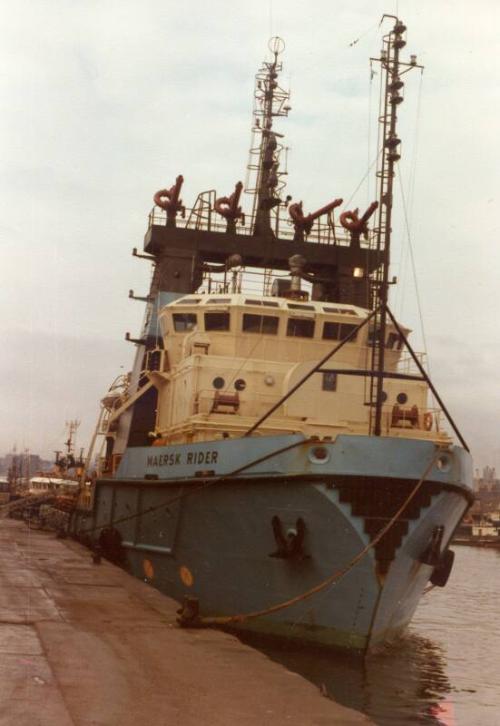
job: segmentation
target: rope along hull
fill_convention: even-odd
[[[321,444],[305,442],[236,476],[213,478],[153,479],[119,476],[97,482],[93,513],[77,513],[75,530],[95,544],[106,531],[118,532],[121,563],[134,574],[180,602],[187,597],[198,604],[201,620],[259,612],[301,595],[342,569],[367,547],[406,501],[429,462],[433,447],[421,442],[401,442],[363,437],[339,437],[335,443]],[[436,564],[426,556],[435,531],[440,528],[439,552],[443,552],[468,505],[467,462],[462,449],[448,454],[452,461],[447,473],[434,466],[402,513],[367,554],[327,588],[278,611],[229,623],[230,627],[361,651],[376,647],[400,633],[409,622]],[[189,452],[189,447],[158,447],[163,466],[173,466]],[[206,451],[218,451],[228,468],[235,452],[224,442],[211,442]],[[133,464],[140,468],[141,451],[129,450],[130,459],[123,468],[130,473]],[[244,443],[254,447],[254,460],[270,443],[253,439]],[[327,460],[322,465],[310,461],[322,453],[318,446],[327,450]],[[276,437],[275,447],[283,449],[294,437]],[[389,455],[397,451],[406,461],[396,462]],[[373,475],[362,470],[370,465]],[[267,467],[267,472],[257,472],[258,467]],[[409,477],[401,476],[405,466]]]

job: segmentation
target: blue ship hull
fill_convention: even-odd
[[[455,446],[440,453],[434,443],[416,440],[341,435],[333,442],[312,442],[296,435],[215,441],[193,445],[128,448],[114,478],[97,481],[93,513],[79,516],[75,528],[97,542],[100,533],[111,528],[119,531],[127,568],[136,575],[180,602],[187,596],[197,599],[201,616],[232,616],[260,611],[305,593],[351,562],[397,512],[434,458],[435,462],[414,499],[380,541],[360,561],[333,585],[282,610],[233,624],[237,628],[361,651],[372,649],[398,635],[408,624],[435,566],[421,562],[437,528],[443,528],[439,552],[444,552],[470,501],[472,474],[469,454]],[[280,532],[296,531],[298,519],[304,523],[303,543],[297,556],[288,556],[280,549],[272,523],[278,521]]]

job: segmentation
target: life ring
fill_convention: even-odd
[[[423,418],[423,423],[424,429],[429,432],[432,428],[433,424],[433,416],[431,412],[428,411],[424,413]]]

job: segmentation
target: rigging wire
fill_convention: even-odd
[[[272,451],[234,470],[211,479],[204,480],[202,484],[186,491],[182,491],[178,494],[160,503],[118,518],[86,529],[81,529],[76,532],[77,536],[88,534],[128,521],[139,518],[143,515],[168,507],[174,503],[194,494],[207,489],[227,480],[231,477],[236,476],[253,467],[278,455],[298,447],[302,445],[311,443],[311,438],[303,438],[288,445]],[[180,487],[189,480],[187,477],[184,481],[180,481]],[[6,507],[1,507],[1,511]]]
[[[412,214],[414,198],[416,177],[416,170],[418,155],[418,147],[421,107],[422,89],[423,70],[422,68],[417,98],[416,111],[412,149],[410,156],[410,175],[408,185],[408,214],[409,226],[411,227]],[[402,281],[406,279],[408,264],[408,248],[403,244],[400,249],[400,253],[398,265],[399,275]],[[406,290],[406,286],[403,284],[396,288],[395,307],[399,317],[403,312]]]
[[[368,121],[367,144],[367,164],[370,168],[371,150],[371,132],[372,100],[373,80],[375,73],[373,69],[372,63],[370,60],[370,77],[369,82],[368,105]],[[371,204],[370,203],[370,177],[368,174],[367,179],[367,205]]]
[[[347,45],[352,48],[356,45],[363,39],[372,31],[377,28],[379,24],[377,23],[376,23],[372,25],[365,31],[355,39],[351,42]]]
[[[408,197],[409,201],[409,215],[410,223],[412,220],[416,177],[416,173],[418,157],[419,133],[420,126],[421,108],[423,77],[423,69],[421,69],[419,88],[417,96],[417,107],[416,114],[415,133],[413,151],[413,164],[411,168],[410,176],[409,193]]]
[[[348,207],[352,201],[363,184],[377,162],[383,150],[380,150],[369,166],[367,170],[346,203],[344,205],[345,208],[349,208]]]
[[[415,292],[421,332],[424,349],[426,356],[427,368],[430,374],[430,367],[427,358],[427,346],[425,330],[422,311],[421,299],[416,272],[415,260],[410,230],[406,203],[403,186],[401,170],[400,172],[399,177],[399,182],[403,205],[403,209],[405,225],[409,254],[414,282]]]

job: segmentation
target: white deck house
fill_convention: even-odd
[[[236,294],[190,294],[160,309],[159,318],[163,347],[156,369],[146,374],[159,392],[155,438],[155,444],[186,443],[242,434],[288,392],[314,365],[357,327],[369,314],[365,309],[351,305]],[[335,437],[338,433],[368,434],[370,416],[369,395],[370,376],[352,372],[370,370],[372,350],[368,338],[375,333],[366,325],[324,365],[335,372],[316,373],[287,400],[259,429],[260,434],[300,432],[310,435]],[[428,408],[428,387],[426,382],[386,378],[384,384],[385,399],[383,417],[385,435],[448,441],[448,436],[439,431],[439,411]],[[389,324],[386,340],[386,371],[409,373],[410,359],[403,353],[400,335]],[[340,374],[341,370],[350,370],[350,375]]]

